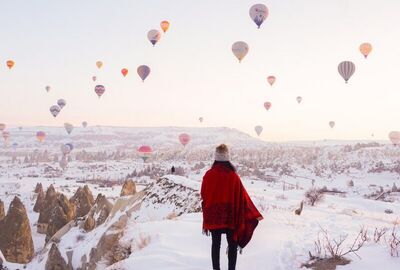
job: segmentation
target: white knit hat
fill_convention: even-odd
[[[230,159],[229,151],[228,147],[224,144],[220,144],[216,149],[215,154],[215,161],[229,161]]]

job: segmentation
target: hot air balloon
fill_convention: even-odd
[[[92,76],[92,81],[95,82],[97,78],[96,76]]]
[[[142,145],[144,146],[139,147],[138,152],[140,156],[143,160],[145,163],[147,159],[151,157],[153,151],[151,147],[146,145]]]
[[[166,33],[168,31],[170,24],[168,21],[165,20],[161,22],[160,25],[160,26],[164,33]]]
[[[45,88],[48,93],[51,89],[51,87],[50,86],[46,86]]]
[[[341,76],[342,76],[346,83],[348,83],[348,81],[354,73],[355,71],[355,64],[350,61],[342,61],[338,66],[338,71]]]
[[[390,141],[395,145],[398,145],[400,142],[400,131],[391,131],[388,136],[389,136]]]
[[[50,111],[54,118],[55,117],[59,114],[59,113],[61,110],[61,109],[58,105],[54,105],[50,107]]]
[[[199,122],[202,123],[204,119],[203,117],[199,117]]]
[[[334,121],[330,121],[329,124],[329,125],[332,129],[335,125],[335,122]]]
[[[154,30],[150,30],[147,35],[148,39],[152,44],[154,47],[157,42],[158,42],[161,37],[161,33],[157,30],[153,29]]]
[[[68,123],[64,123],[65,130],[66,130],[68,134],[72,134],[71,133],[73,129],[74,128],[72,124]]]
[[[102,61],[98,61],[97,60],[96,65],[99,69],[102,68],[103,64],[103,62]]]
[[[68,144],[64,144],[67,145],[69,147],[70,151],[71,152],[74,148],[73,144],[71,143],[66,143]]]
[[[275,82],[276,81],[276,77],[274,76],[268,76],[267,79],[268,83],[272,86]]]
[[[369,43],[362,43],[359,47],[360,52],[364,55],[365,58],[367,58],[369,54],[372,50],[372,45]]]
[[[189,134],[183,133],[179,135],[179,140],[182,145],[185,146],[190,142],[191,138]]]
[[[151,70],[150,69],[149,67],[145,65],[142,65],[137,68],[137,72],[141,79],[142,79],[143,83],[144,81],[148,76],[149,75]]]
[[[257,133],[258,136],[260,136],[261,132],[262,134],[263,128],[263,127],[259,125],[256,125],[258,126],[254,126],[256,127],[254,128],[256,133]]]
[[[7,142],[10,136],[10,135],[9,131],[3,131],[2,134],[2,136],[5,142]]]
[[[128,73],[128,69],[124,68],[121,70],[122,75],[123,75],[125,78]]]
[[[240,63],[242,60],[247,54],[249,50],[249,48],[248,44],[242,41],[236,41],[232,46],[232,51],[235,56],[236,56]]]
[[[105,87],[102,85],[96,85],[95,87],[95,91],[99,98],[103,95],[105,91]]]
[[[10,69],[12,69],[15,64],[16,63],[12,60],[8,60],[6,63],[7,67]]]
[[[268,16],[269,12],[267,7],[263,4],[256,4],[252,6],[249,11],[249,14],[251,18],[260,29],[261,24],[265,21]]]
[[[301,95],[300,97],[299,95],[296,99],[299,104],[301,103],[302,99]]]
[[[17,149],[18,145],[18,143],[14,142],[12,145],[13,150],[15,151]]]
[[[66,101],[63,99],[59,99],[57,102],[58,106],[62,109],[66,104]]]
[[[267,111],[271,108],[272,104],[272,103],[267,101],[267,102],[264,103],[264,106]]]
[[[0,131],[4,131],[6,127],[7,126],[3,123],[0,123]]]
[[[38,131],[36,134],[36,136],[37,140],[41,143],[44,141],[46,136],[45,132],[41,131]]]
[[[62,144],[61,147],[61,151],[63,155],[68,155],[71,151],[71,150],[69,146],[70,145],[65,144]]]
[[[86,128],[88,124],[85,120],[84,122],[83,120],[82,125],[85,129]]]
[[[63,170],[65,170],[66,169],[68,165],[68,161],[66,156],[64,156],[60,159],[59,164],[62,169]]]

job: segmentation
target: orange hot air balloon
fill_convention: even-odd
[[[168,21],[165,20],[160,23],[161,28],[165,34],[168,30],[170,25],[170,23]]]
[[[6,63],[7,67],[10,69],[12,69],[15,64],[16,63],[12,60],[8,60]]]
[[[268,76],[267,79],[268,83],[272,86],[275,82],[276,81],[276,77],[274,76]]]
[[[99,69],[102,68],[103,64],[103,62],[102,61],[98,61],[97,60],[96,65]]]
[[[369,43],[362,43],[359,47],[360,52],[364,55],[365,58],[367,58],[369,54],[372,50],[372,45]]]
[[[125,78],[128,73],[128,69],[124,68],[121,70],[122,75],[123,75]]]
[[[46,136],[45,132],[41,131],[38,131],[36,134],[36,136],[39,142],[42,143],[44,141]]]

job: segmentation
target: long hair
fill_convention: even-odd
[[[236,172],[236,169],[233,164],[229,161],[214,161],[213,165],[211,166],[213,167],[217,165],[223,166],[224,167],[231,171]]]

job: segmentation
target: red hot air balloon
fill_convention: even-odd
[[[102,85],[96,85],[95,87],[95,91],[99,98],[103,95],[105,91],[105,87]]]
[[[153,151],[151,147],[146,145],[142,145],[144,146],[139,147],[138,152],[140,156],[143,160],[145,163],[147,159],[151,157]]]
[[[122,75],[123,75],[125,78],[128,73],[128,69],[124,68],[121,70]]]
[[[267,79],[268,82],[272,87],[275,82],[276,80],[276,77],[274,76],[268,76]]]
[[[272,104],[271,102],[266,102],[265,101],[264,106],[267,111],[271,108]]]
[[[190,135],[186,134],[187,133],[183,133],[179,135],[179,140],[182,145],[185,146],[189,143],[191,139]]]

